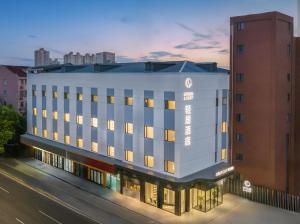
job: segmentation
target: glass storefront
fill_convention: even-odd
[[[157,207],[157,185],[146,182],[145,183],[145,202],[156,207]]]
[[[99,171],[89,168],[87,169],[89,170],[88,179],[91,180],[93,182],[98,184],[101,185],[103,184],[103,173]]]
[[[138,179],[134,178],[129,178],[125,176],[124,175],[123,188],[123,193],[124,195],[132,197],[137,199],[140,200],[140,183]]]
[[[163,204],[162,208],[167,211],[174,213],[175,213],[175,191],[165,188],[164,189],[163,195],[164,194],[163,200]]]
[[[109,188],[114,191],[119,192],[120,192],[120,176],[119,174],[115,175],[114,175],[107,173],[106,174],[106,187]]]

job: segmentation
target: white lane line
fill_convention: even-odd
[[[11,193],[5,189],[1,187],[0,186],[0,190],[1,190],[7,193],[7,194]]]
[[[17,218],[16,217],[16,221],[22,224],[24,224],[24,222],[23,222]]]
[[[63,224],[54,218],[50,216],[43,212],[44,211],[39,210],[39,214],[40,213],[54,222],[58,224]]]

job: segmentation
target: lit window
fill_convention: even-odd
[[[91,119],[91,125],[92,127],[96,127],[97,129],[98,125],[98,119],[94,117],[92,118]]]
[[[57,142],[58,138],[58,132],[53,132],[53,140],[56,140]]]
[[[131,162],[133,162],[133,151],[127,150],[125,150],[125,160]]]
[[[91,102],[97,102],[98,100],[98,96],[96,95],[91,95]]]
[[[164,139],[165,141],[174,142],[176,138],[176,132],[174,130],[170,130],[166,129],[164,132]]]
[[[47,138],[47,131],[48,130],[44,129],[42,131],[42,136],[45,138]]]
[[[33,134],[36,135],[37,135],[37,127],[34,126],[32,129]]]
[[[125,122],[125,133],[129,134],[133,134],[133,124],[131,123]]]
[[[152,156],[146,155],[148,156],[144,156],[144,165],[151,168],[154,167],[154,157]]]
[[[221,160],[225,160],[227,156],[227,149],[223,148],[222,150],[221,148]]]
[[[115,156],[115,150],[113,146],[107,146],[107,155],[113,157]]]
[[[65,113],[64,116],[64,120],[65,122],[69,122],[70,120],[70,114],[69,113]]]
[[[37,116],[37,108],[33,108],[33,115],[36,116]]]
[[[83,139],[79,138],[77,140],[77,147],[83,148]]]
[[[228,128],[227,122],[222,122],[221,131],[222,133],[226,133]]]
[[[57,111],[53,111],[53,119],[56,120],[58,119],[58,112]]]
[[[76,118],[77,125],[78,124],[82,125],[83,123],[83,116],[82,115],[77,115]]]
[[[165,109],[174,110],[176,109],[176,102],[175,101],[167,100],[165,102]]]
[[[42,117],[45,118],[47,117],[47,110],[43,109],[42,112]]]
[[[65,135],[64,138],[64,143],[69,144],[70,144],[70,136],[69,135]]]
[[[97,142],[93,142],[92,140],[91,145],[91,151],[94,152],[98,152],[98,143]]]
[[[145,126],[144,127],[144,137],[147,138],[153,139],[154,137],[154,131],[153,127]]]
[[[114,104],[115,102],[115,97],[113,96],[107,96],[107,103],[110,104]]]
[[[150,99],[146,98],[144,101],[144,106],[147,107],[153,108],[154,106],[154,99]]]
[[[82,101],[83,99],[83,94],[81,93],[77,93],[77,101]]]
[[[109,130],[114,131],[115,129],[115,127],[114,120],[107,120],[107,130]]]
[[[175,163],[173,161],[165,160],[164,163],[164,168],[165,172],[166,172],[174,174],[175,172]]]
[[[57,91],[53,91],[53,98],[58,98],[58,92]]]
[[[45,97],[46,97],[46,91],[44,90],[42,90],[42,96]]]
[[[64,92],[64,99],[69,99],[69,93],[68,92]]]
[[[125,97],[125,105],[132,106],[133,104],[133,97]]]

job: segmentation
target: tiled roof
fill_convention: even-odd
[[[26,71],[28,68],[29,67],[21,66],[13,66],[3,65],[3,67],[4,67],[13,73],[18,75],[20,77],[26,77],[27,74]]]

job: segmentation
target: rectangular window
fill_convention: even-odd
[[[32,96],[36,96],[36,90],[32,90]]]
[[[290,81],[291,79],[291,74],[289,72],[287,75],[287,80]]]
[[[125,160],[131,162],[133,162],[133,151],[127,150],[125,150]]]
[[[237,94],[236,95],[236,101],[241,103],[244,102],[245,96],[244,98],[244,94],[239,94],[241,93]]]
[[[244,119],[244,115],[240,113],[237,113],[236,118],[237,122],[239,122],[239,123],[243,121]]]
[[[82,148],[83,148],[83,139],[79,138],[77,140],[77,147]]]
[[[8,85],[8,81],[6,80],[7,79],[3,80],[3,85],[6,86]]]
[[[98,119],[94,117],[92,117],[91,120],[91,126],[97,128],[98,126]]]
[[[153,108],[154,106],[154,99],[151,99],[145,98],[144,103],[144,107],[148,107]]]
[[[115,129],[115,125],[114,120],[107,120],[107,130],[114,131]]]
[[[64,138],[64,143],[66,144],[70,144],[70,136],[69,135],[65,135]]]
[[[237,31],[243,31],[245,28],[245,22],[238,22],[237,25]]]
[[[37,135],[37,127],[35,126],[34,125],[32,129],[33,135]]]
[[[56,98],[54,99],[58,98],[58,92],[57,91],[53,91],[53,95],[52,93],[53,98]]]
[[[47,131],[48,130],[44,129],[42,131],[42,137],[47,138]]]
[[[107,155],[111,157],[114,157],[115,155],[115,151],[114,146],[107,146]]]
[[[42,96],[45,97],[46,97],[46,91],[44,90],[42,90]]]
[[[77,115],[76,118],[76,123],[82,125],[83,123],[83,116],[81,115]]]
[[[77,93],[77,101],[82,101],[83,99],[83,94],[81,93]]]
[[[129,134],[133,134],[133,124],[128,122],[125,122],[125,133]]]
[[[245,77],[244,78],[244,74],[243,73],[239,73],[237,74],[236,75],[236,81],[239,82],[243,82]]]
[[[222,105],[227,105],[227,97],[222,97]]]
[[[238,54],[244,54],[245,52],[245,46],[242,44],[238,44],[237,47]]]
[[[148,156],[144,156],[144,164],[146,167],[153,168],[154,166],[154,157],[152,156],[146,155]]]
[[[57,111],[53,111],[53,119],[56,120],[58,119],[58,112]]]
[[[288,55],[291,56],[292,54],[292,49],[291,44],[288,44]]]
[[[70,120],[70,114],[69,113],[65,113],[64,116],[64,120],[65,122],[69,122]]]
[[[35,108],[37,107],[33,108],[33,115],[36,116],[37,116],[37,108]]]
[[[114,104],[115,102],[115,96],[107,96],[107,104]]]
[[[91,102],[97,102],[98,100],[98,96],[97,95],[93,95],[92,93],[91,98]]]
[[[165,100],[165,109],[174,110],[176,109],[176,102],[171,100]]]
[[[42,117],[45,118],[47,117],[47,110],[43,109],[42,112]]]
[[[237,142],[242,142],[244,138],[243,134],[239,133],[238,134],[237,132],[236,137]]]
[[[134,105],[133,104],[133,97],[125,97],[125,105],[130,106]]]
[[[236,158],[234,158],[238,161],[242,161],[243,159],[243,154],[239,153],[236,153]]]
[[[225,160],[227,156],[227,149],[223,148],[221,150],[221,160]]]
[[[69,99],[69,93],[68,92],[64,92],[64,99]]]
[[[165,129],[164,132],[164,140],[167,141],[171,142],[175,142],[176,138],[176,131],[174,130]]]
[[[228,129],[228,125],[226,121],[224,121],[222,122],[221,131],[223,133],[227,133]]]
[[[144,126],[144,137],[146,138],[153,139],[154,137],[154,128],[149,126]]]
[[[53,140],[56,140],[57,142],[58,138],[58,132],[53,132]]]
[[[174,174],[175,172],[175,163],[173,161],[165,160],[164,163],[164,168],[165,172],[166,172]]]
[[[92,140],[91,145],[91,151],[94,152],[98,152],[98,143],[97,142],[93,142]]]

